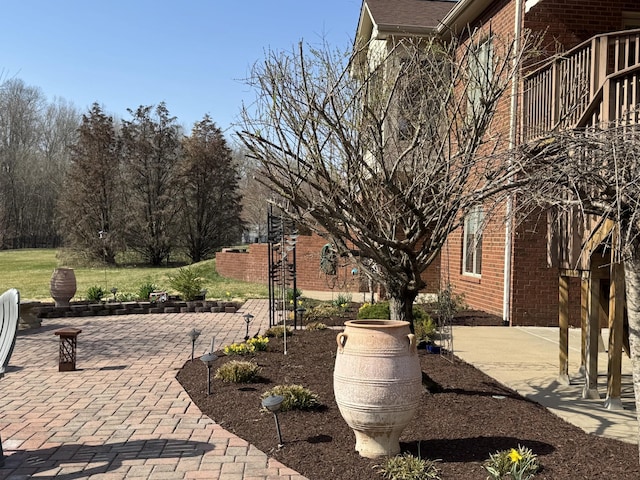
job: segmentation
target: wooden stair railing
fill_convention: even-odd
[[[550,61],[545,65],[527,74],[524,79],[523,126],[523,141],[533,140],[558,129],[568,129],[607,124],[620,121],[638,121],[638,115],[628,113],[637,111],[640,98],[640,29],[597,35]]]

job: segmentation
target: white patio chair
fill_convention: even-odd
[[[3,376],[14,348],[18,329],[20,296],[18,290],[11,289],[0,295],[0,378]]]
[[[15,289],[11,289],[0,295],[0,379],[3,375],[7,366],[15,344],[19,318],[19,306],[20,302],[19,295],[19,291]],[[0,437],[0,467],[4,466],[4,455],[2,445],[2,440]]]

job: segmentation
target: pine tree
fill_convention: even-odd
[[[233,161],[232,154],[221,131],[207,114],[201,121],[195,124],[190,137],[185,138],[183,145],[183,155],[179,170],[182,208],[182,234],[188,255],[193,262],[197,262],[208,257],[223,245],[233,243],[239,239],[242,229],[240,196],[238,194],[238,176],[237,167]]]
[[[165,104],[161,102],[155,109],[151,106],[140,106],[136,111],[128,110],[133,119],[124,122],[122,135],[123,143],[125,171],[128,184],[127,191],[128,211],[127,226],[127,246],[142,254],[146,261],[153,265],[159,265],[166,260],[175,244],[177,217],[175,170],[180,154],[180,131],[175,118],[170,116]]]
[[[93,259],[101,260],[114,265],[116,253],[123,247],[122,237],[124,225],[120,169],[121,160],[119,144],[112,117],[105,115],[98,104],[93,104],[87,115],[83,115],[76,142],[71,146],[70,165],[65,179],[63,193],[58,204],[59,226],[67,246]]]

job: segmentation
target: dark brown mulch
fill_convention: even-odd
[[[423,391],[421,408],[415,419],[405,430],[401,439],[401,449],[431,459],[440,459],[439,468],[443,479],[484,480],[488,476],[481,466],[493,451],[524,445],[538,454],[542,470],[535,479],[568,480],[603,478],[621,480],[640,479],[637,446],[588,434],[560,419],[539,405],[523,398],[466,363],[454,358],[452,362],[441,356],[420,351],[420,360],[424,378],[430,388]],[[373,469],[379,462],[361,458],[354,450],[354,436],[340,415],[333,396],[332,375],[336,349],[336,330],[298,331],[287,341],[287,355],[283,354],[283,340],[271,339],[268,351],[256,354],[252,359],[262,367],[262,381],[252,384],[226,384],[216,380],[212,384],[212,396],[206,396],[206,369],[202,362],[186,363],[177,378],[200,409],[223,427],[255,445],[263,451],[312,480],[366,480],[383,478]],[[278,449],[273,415],[260,412],[260,395],[275,384],[301,384],[319,395],[323,408],[309,412],[282,412],[279,418],[285,447]],[[223,357],[216,361],[216,367],[234,357]]]

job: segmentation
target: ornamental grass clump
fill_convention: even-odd
[[[433,461],[414,456],[408,453],[390,457],[381,465],[375,467],[385,480],[440,480],[439,471],[435,465],[436,461]]]
[[[152,293],[159,288],[151,281],[146,281],[138,288],[138,295],[137,295],[139,299],[145,301],[149,300],[151,292]]]
[[[101,302],[102,298],[106,295],[106,293],[101,287],[97,286],[90,286],[87,291],[86,298],[88,301],[93,302]]]
[[[247,361],[241,361],[233,360],[225,364],[218,368],[215,374],[215,378],[228,383],[250,383],[255,381],[260,371],[260,367],[255,363]]]
[[[333,306],[341,309],[345,309],[348,307],[352,300],[352,295],[348,293],[339,293],[336,299],[333,300],[332,303]]]
[[[508,450],[497,451],[495,454],[490,454],[490,458],[484,463],[483,467],[489,474],[488,480],[528,480],[532,479],[539,469],[539,465],[537,457],[531,449],[518,445],[517,449],[512,448]]]
[[[316,321],[312,321],[314,322],[311,322],[306,325],[306,329],[310,331],[317,330],[324,330],[328,328],[326,324]]]
[[[283,400],[280,411],[299,410],[312,410],[320,405],[319,400],[317,395],[301,385],[278,385],[264,392],[261,398],[263,399],[270,396],[274,396],[278,395],[283,397]]]
[[[328,318],[335,317],[344,316],[344,310],[331,304],[320,304],[315,306],[308,309],[305,313],[304,317],[308,322],[317,321]]]
[[[285,328],[283,325],[279,325],[270,328],[266,331],[264,336],[269,337],[280,338],[284,338]],[[286,327],[286,330],[287,336],[291,336],[293,334],[293,330],[289,327]]]
[[[181,297],[184,301],[191,301],[195,299],[195,297],[201,293],[203,284],[203,279],[200,275],[199,269],[192,267],[184,267],[179,269],[174,275],[168,275],[169,281],[169,285],[175,290],[180,293]]]

